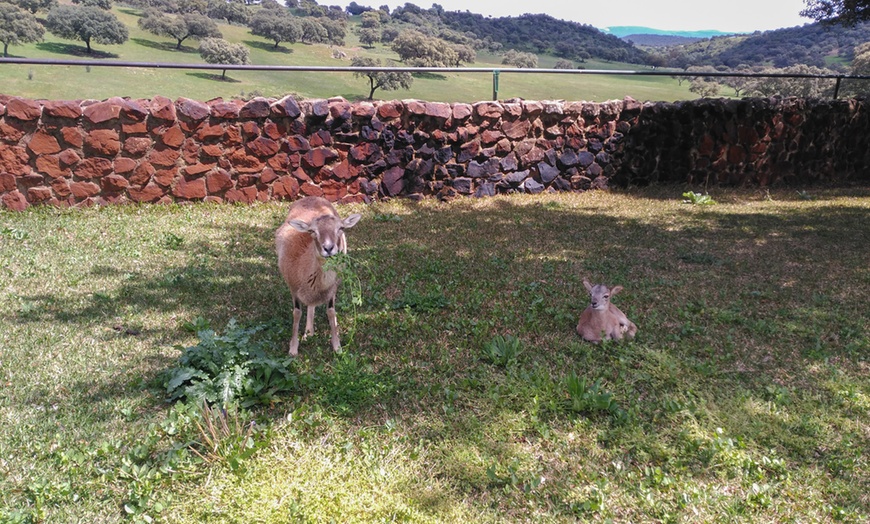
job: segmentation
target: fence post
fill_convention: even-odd
[[[493,70],[493,101],[498,101],[499,79],[499,70],[495,69],[497,70]]]
[[[836,77],[835,89],[834,93],[833,98],[835,101],[838,97],[838,95],[843,77],[841,76],[837,76],[839,77]]]

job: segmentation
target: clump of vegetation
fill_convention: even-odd
[[[279,395],[287,395],[299,390],[298,377],[293,371],[293,359],[275,356],[277,340],[283,333],[279,326],[271,325],[260,325],[252,327],[242,327],[234,319],[229,322],[224,333],[220,335],[211,329],[207,321],[198,319],[188,327],[196,330],[199,341],[196,345],[176,348],[182,351],[176,367],[167,372],[165,379],[165,388],[170,400],[180,400],[188,402],[218,404],[224,406],[235,403],[245,407],[268,403]]]
[[[518,338],[511,335],[505,336],[499,335],[483,346],[483,351],[482,355],[484,359],[497,366],[505,368],[516,364],[518,358],[523,352],[522,343]]]
[[[694,205],[715,205],[717,202],[708,194],[703,194],[690,191],[688,192],[684,192],[682,196],[685,200],[682,202]]]

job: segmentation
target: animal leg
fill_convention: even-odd
[[[289,354],[292,356],[298,356],[299,337],[298,335],[300,322],[302,313],[301,306],[298,300],[294,296],[293,303],[293,326],[292,335],[289,348]]]
[[[303,340],[310,336],[314,334],[314,322],[315,306],[309,305],[307,309],[306,320],[306,324],[305,331],[303,336]]]
[[[338,330],[337,317],[335,309],[335,300],[333,296],[329,301],[327,309],[327,315],[330,327],[331,335],[331,344],[334,351],[338,353],[341,349],[339,334]]]

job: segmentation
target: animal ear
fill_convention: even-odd
[[[352,214],[342,220],[342,227],[346,229],[346,228],[350,228],[354,226],[361,218],[361,214]]]
[[[611,296],[615,295],[623,290],[623,286],[619,285],[613,287],[610,291]]]
[[[302,233],[310,233],[311,229],[309,224],[301,220],[295,219],[288,221],[289,225],[296,230]]]
[[[584,279],[583,282],[584,287],[591,293],[593,287],[591,283],[588,280]]]

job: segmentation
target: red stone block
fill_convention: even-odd
[[[69,181],[64,178],[59,178],[52,180],[51,184],[50,184],[56,195],[61,198],[66,198],[71,194],[71,190],[69,186]]]
[[[43,111],[45,115],[57,118],[77,119],[79,117],[83,114],[80,103],[75,101],[49,101],[44,104]]]
[[[142,161],[135,169],[132,176],[130,176],[130,183],[137,185],[142,186],[148,183],[152,176],[156,173],[156,169],[147,161]]]
[[[252,186],[240,189],[231,189],[227,191],[224,197],[228,203],[252,203],[256,200],[257,194],[257,187]]]
[[[263,134],[267,137],[273,140],[278,140],[283,137],[287,132],[281,128],[284,126],[280,126],[274,122],[269,121],[264,124]]]
[[[79,128],[75,127],[68,127],[61,130],[61,135],[65,143],[70,146],[74,148],[81,148],[84,143],[84,137],[82,132]]]
[[[96,129],[87,134],[85,138],[85,145],[95,153],[106,156],[115,156],[121,151],[121,145],[118,132],[113,129]]]
[[[270,101],[262,97],[255,97],[255,98],[246,103],[240,110],[239,115],[240,118],[255,118],[255,119],[268,117],[271,113]]]
[[[320,185],[323,192],[323,197],[332,202],[337,202],[347,195],[347,189],[344,183],[333,180],[327,180]]]
[[[149,105],[149,110],[152,116],[159,119],[169,121],[176,121],[176,110],[175,106],[170,99],[160,96],[154,96]]]
[[[84,182],[73,182],[69,184],[72,195],[78,199],[82,199],[100,194],[100,186],[90,181]]]
[[[291,152],[300,151],[306,151],[310,150],[311,146],[308,140],[301,136],[289,136],[287,139],[287,146]]]
[[[473,108],[470,104],[462,103],[457,103],[452,105],[452,115],[455,120],[464,120],[471,116],[473,112]]]
[[[111,174],[101,179],[101,184],[104,191],[111,192],[119,192],[125,189],[130,185],[128,180],[122,176],[115,174]]]
[[[185,140],[185,136],[179,125],[175,125],[165,130],[160,135],[160,139],[165,146],[172,148],[179,148]]]
[[[300,116],[301,110],[297,102],[293,97],[289,95],[271,104],[271,112],[277,116],[281,117],[285,116],[294,119]]]
[[[266,167],[261,174],[258,181],[259,185],[267,185],[271,183],[279,177],[272,168]]]
[[[133,201],[138,202],[155,202],[165,195],[163,190],[156,184],[152,182],[141,188],[133,187],[129,188],[128,193]]]
[[[258,136],[260,133],[260,128],[257,122],[250,121],[246,121],[241,124],[241,128],[243,136]]]
[[[52,178],[58,178],[70,176],[72,172],[66,167],[62,166],[58,155],[45,155],[37,157],[36,162],[36,170]]]
[[[162,166],[175,166],[181,155],[178,150],[164,147],[159,147],[151,150],[147,156],[148,161],[155,165]]]
[[[119,157],[114,160],[114,169],[115,173],[127,173],[133,171],[137,165],[136,161],[130,158],[123,157]]]
[[[447,120],[452,117],[453,111],[450,105],[446,103],[430,103],[426,102],[424,106],[424,114],[427,116],[439,119]]]
[[[199,163],[186,166],[183,169],[184,174],[192,177],[196,177],[210,171],[216,167],[216,163],[207,164]]]
[[[309,167],[316,168],[322,167],[327,164],[338,158],[339,156],[337,152],[328,148],[318,148],[307,152],[302,158],[303,164]]]
[[[6,192],[15,190],[17,187],[16,177],[9,173],[0,172],[0,192]]]
[[[76,164],[81,161],[81,158],[75,150],[71,149],[66,149],[58,155],[61,163],[66,166],[71,166]]]
[[[81,178],[91,179],[105,176],[113,172],[113,164],[111,160],[105,158],[95,157],[83,159],[77,166],[74,171],[75,175]]]
[[[83,116],[92,123],[98,124],[117,119],[120,117],[122,107],[125,105],[125,100],[115,97],[108,100],[88,105],[83,108]]]
[[[272,184],[272,194],[274,198],[293,200],[298,196],[300,189],[299,183],[296,178],[290,175],[287,175],[280,178]]]
[[[180,114],[194,121],[199,121],[207,118],[210,114],[210,110],[209,106],[201,102],[182,97],[177,99],[176,104],[177,114]]]
[[[211,194],[223,192],[233,187],[233,182],[229,174],[224,169],[216,169],[210,173],[205,177],[207,190]]]
[[[210,144],[208,145],[202,145],[199,150],[204,155],[211,157],[219,157],[223,155],[223,150],[220,144]]]
[[[304,182],[300,187],[300,191],[304,194],[308,196],[323,196],[323,192],[320,187],[309,182]]]
[[[123,146],[123,151],[124,151],[134,157],[139,157],[145,154],[152,146],[153,142],[150,138],[144,137],[130,137],[125,140]]]
[[[24,195],[16,190],[5,194],[0,197],[0,202],[2,202],[3,206],[14,211],[24,211],[29,205]]]
[[[16,97],[9,100],[6,105],[6,113],[7,117],[12,117],[21,120],[30,121],[39,119],[42,112],[42,107],[38,101]]]
[[[28,144],[28,148],[36,155],[41,155],[54,154],[60,152],[61,148],[56,138],[42,129],[40,129],[32,136]]]
[[[486,101],[484,102],[479,102],[473,105],[474,110],[477,115],[482,118],[493,119],[499,118],[504,114],[504,109],[501,104],[497,102]]]
[[[30,173],[30,166],[26,165],[30,158],[24,148],[20,146],[4,146],[0,148],[0,172],[4,171],[12,175],[22,175]]]
[[[258,173],[263,169],[264,165],[259,159],[251,155],[247,155],[244,149],[240,148],[225,156],[234,168],[240,173]]]
[[[172,194],[180,198],[190,200],[203,199],[206,195],[206,182],[204,179],[200,178],[189,180],[183,177],[179,177],[172,189]]]
[[[154,173],[153,177],[153,181],[160,185],[164,187],[168,187],[172,185],[173,181],[177,178],[178,174],[178,167],[173,167],[171,168],[158,170]]]
[[[276,171],[283,172],[287,172],[290,168],[290,158],[286,153],[280,152],[275,155],[267,160],[267,165]]]
[[[145,134],[148,130],[148,122],[144,120],[140,122],[123,123],[121,127],[122,132],[126,135]]]
[[[262,158],[265,157],[269,157],[276,154],[280,149],[280,144],[274,140],[261,136],[247,143],[247,147],[251,154]]]
[[[526,137],[531,129],[531,122],[524,119],[520,119],[515,121],[502,123],[502,131],[509,139],[517,140]]]
[[[195,134],[194,137],[199,140],[204,140],[212,138],[221,138],[224,134],[224,130],[223,126],[219,124],[213,125],[205,125],[199,128]]]
[[[346,180],[356,177],[359,173],[359,168],[353,165],[346,159],[336,165],[332,170],[333,174],[339,178],[339,179]]]
[[[377,114],[380,119],[388,120],[400,117],[403,112],[403,104],[399,101],[393,101],[389,102],[382,102],[377,108]]]
[[[236,119],[239,117],[240,107],[234,103],[230,102],[221,102],[211,106],[211,113],[214,118],[225,119]]]
[[[35,186],[37,187],[32,187],[27,190],[28,200],[31,203],[40,203],[44,202],[53,198],[53,193],[51,188],[46,186]]]
[[[28,127],[31,127],[28,122],[23,122],[11,120],[7,122],[0,120],[0,140],[7,143],[17,143],[26,135],[31,131]]]

